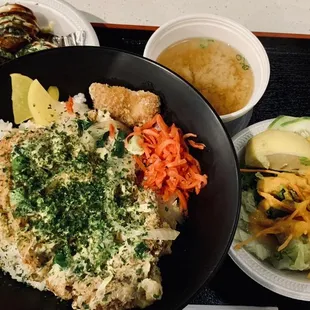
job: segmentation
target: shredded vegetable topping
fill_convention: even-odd
[[[144,154],[140,156],[134,156],[137,164],[140,168],[144,175],[143,186],[151,189],[162,195],[164,201],[168,201],[173,195],[177,195],[183,212],[187,213],[187,203],[189,196],[189,192],[194,191],[198,195],[200,191],[207,183],[207,175],[201,173],[201,169],[197,160],[189,154],[189,149],[187,144],[195,148],[204,149],[205,145],[201,143],[197,143],[192,140],[188,140],[188,138],[196,138],[196,134],[189,134],[183,135],[180,129],[173,125],[169,127],[158,113],[151,121],[140,127],[135,127],[133,132],[127,138],[127,140],[134,136],[139,138],[138,143],[144,149]]]
[[[234,246],[238,249],[260,237],[268,235],[275,235],[279,237],[280,244],[278,251],[285,249],[293,239],[297,239],[303,236],[309,236],[310,230],[310,174],[303,175],[299,175],[292,173],[285,173],[273,172],[277,176],[262,176],[257,183],[257,192],[262,199],[259,204],[257,210],[251,214],[250,220],[253,237]],[[243,169],[243,172],[253,172],[253,169]]]
[[[73,103],[73,98],[70,96],[69,95],[68,101],[66,103],[66,109],[69,114],[73,114],[74,112],[73,107],[74,101]]]

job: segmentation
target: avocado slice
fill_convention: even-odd
[[[253,137],[248,143],[246,147],[245,160],[246,166],[250,167],[270,169],[282,171],[296,171],[308,169],[310,168],[310,143],[304,138],[296,133],[277,130],[267,130]]]

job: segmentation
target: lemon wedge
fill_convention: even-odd
[[[51,96],[39,82],[38,80],[34,80],[31,84],[29,89],[28,96],[28,105],[33,118],[35,123],[39,125],[46,126],[53,122],[57,121],[60,115],[61,111],[65,111],[64,110],[63,106],[56,100],[51,97]]]
[[[51,97],[55,100],[58,101],[59,99],[59,91],[57,87],[55,86],[51,86],[48,88],[48,92]]]
[[[14,120],[15,124],[19,124],[31,118],[32,116],[31,112],[28,105],[28,93],[30,86],[33,81],[32,79],[28,77],[21,74],[14,73],[10,75],[11,79],[12,91],[12,101]]]

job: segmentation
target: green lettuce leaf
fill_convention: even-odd
[[[251,236],[248,225],[250,221],[249,218],[250,214],[256,211],[259,200],[258,195],[256,190],[257,178],[256,174],[244,173],[242,179],[242,186],[243,190],[241,194],[241,205],[240,216],[237,230],[235,236],[235,241],[242,242],[250,238]],[[261,260],[266,260],[272,256],[273,247],[268,243],[261,243],[255,240],[243,247],[249,252]]]
[[[255,240],[244,246],[245,249],[256,257],[261,260],[265,260],[271,257],[273,249],[272,248],[269,244],[261,243],[259,241]],[[236,241],[241,242],[245,241],[251,237],[251,234],[248,233],[239,228],[238,228],[236,232],[235,239]]]
[[[303,238],[292,240],[286,248],[280,252],[274,252],[274,254],[271,258],[271,262],[274,267],[278,269],[283,269],[296,270],[301,271],[310,269],[310,243],[308,238]]]

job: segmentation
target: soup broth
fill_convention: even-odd
[[[226,43],[216,40],[204,38],[191,38],[186,40],[180,41],[170,46],[161,53],[156,61],[167,67],[181,76],[199,90],[215,109],[219,115],[223,115],[231,113],[241,109],[247,104],[252,94],[254,86],[254,79],[252,71],[246,59],[235,49]]]

